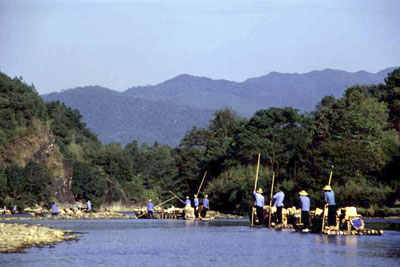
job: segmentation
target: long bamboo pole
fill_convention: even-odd
[[[198,196],[199,194],[201,189],[204,181],[206,177],[207,173],[207,170],[204,174],[202,181],[198,189],[197,194]]]
[[[328,185],[330,186],[331,184],[332,177],[333,173],[334,165],[332,165],[329,179]]]
[[[258,155],[258,159],[256,172],[255,181],[254,189],[255,191],[257,187],[258,177],[259,172],[260,158],[260,152]],[[254,205],[252,208],[251,223],[251,227],[253,227],[254,223]]]
[[[173,197],[155,206],[154,209],[172,200],[176,198],[176,196]],[[143,215],[147,213],[144,213],[140,215],[136,218],[139,218],[143,216]]]
[[[274,184],[275,172],[273,172],[271,187],[270,201],[269,208],[269,227],[271,227],[271,220],[272,206],[272,202],[273,192]]]
[[[170,190],[169,192],[173,195],[179,200],[183,203],[185,202]]]
[[[173,197],[155,206],[154,208],[156,208],[172,200],[176,198],[176,196]]]
[[[329,204],[325,204],[324,207],[323,212],[323,216],[322,227],[321,231],[323,231],[325,226],[325,211],[328,205]],[[333,173],[334,165],[332,165],[329,178],[328,184],[330,187],[332,178]]]

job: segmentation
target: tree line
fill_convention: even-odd
[[[255,167],[258,153],[262,154],[258,185],[268,192],[273,171],[276,175],[276,186],[283,186],[286,194],[286,205],[296,205],[299,191],[303,189],[309,193],[313,206],[322,205],[322,187],[327,183],[331,166],[335,165],[332,183],[339,205],[355,205],[366,208],[391,207],[399,196],[400,186],[399,168],[400,164],[400,68],[388,74],[384,84],[349,87],[339,99],[329,96],[324,97],[313,112],[303,113],[290,107],[272,108],[257,111],[251,118],[241,118],[229,107],[216,111],[207,128],[194,127],[187,131],[177,147],[155,143],[151,145],[132,142],[123,147],[119,143],[101,144],[95,134],[86,128],[78,111],[73,110],[58,102],[44,103],[36,92],[34,87],[26,85],[21,78],[11,79],[4,74],[0,74],[0,153],[2,160],[0,167],[0,200],[4,206],[13,203],[24,205],[53,201],[48,186],[51,181],[51,175],[42,164],[29,162],[23,166],[4,157],[12,141],[22,135],[29,135],[33,119],[41,121],[55,137],[56,142],[65,158],[73,165],[73,192],[76,200],[90,199],[95,206],[118,201],[125,203],[140,203],[151,197],[156,202],[168,198],[171,190],[185,196],[195,194],[204,173],[208,171],[203,192],[209,195],[213,209],[234,213],[245,213],[252,202],[251,191],[254,185]]]

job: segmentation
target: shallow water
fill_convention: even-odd
[[[54,247],[34,248],[27,249],[26,253],[12,254],[0,254],[0,266],[140,266],[271,266],[400,266],[400,232],[386,230],[383,236],[334,236],[330,237],[321,235],[293,233],[289,231],[280,231],[264,228],[249,228],[247,220],[218,220],[206,222],[194,222],[178,220],[32,220],[25,223],[33,224],[37,223],[59,229],[70,229],[81,233],[81,237],[76,241],[60,243]]]

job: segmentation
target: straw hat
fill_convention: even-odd
[[[309,194],[304,190],[303,190],[299,192],[299,195],[302,196],[306,196]]]
[[[208,194],[206,194],[205,197],[208,198]]]
[[[147,201],[151,202],[153,200],[150,199]]]
[[[197,198],[197,194],[194,194],[194,197]]]
[[[327,185],[322,189],[326,191],[331,191],[332,189],[330,185]]]
[[[257,191],[257,193],[262,194],[263,192],[261,188],[260,187]]]
[[[189,196],[186,196],[186,199],[189,199]]]

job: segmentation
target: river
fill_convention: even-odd
[[[303,234],[264,228],[250,228],[247,220],[220,220],[195,222],[179,220],[30,220],[23,223],[34,224],[40,224],[59,229],[70,229],[81,234],[79,240],[57,244],[53,247],[46,246],[42,248],[33,247],[25,250],[25,253],[7,254],[0,254],[0,266],[112,266],[116,267],[129,266],[312,266],[400,266],[400,231],[387,231],[381,236],[327,236],[312,234]]]

